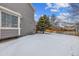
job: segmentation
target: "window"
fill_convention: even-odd
[[[18,17],[12,16],[12,27],[17,27],[18,25]]]
[[[13,15],[8,14],[3,12],[1,12],[2,18],[2,27],[18,27],[18,17],[17,17]]]
[[[6,21],[7,23],[6,18],[6,17],[5,13],[1,13],[2,17],[2,27],[6,27]]]

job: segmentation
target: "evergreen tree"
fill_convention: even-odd
[[[45,15],[44,15],[40,17],[38,22],[37,25],[40,31],[42,31],[44,33],[45,30],[51,26],[49,21],[49,17],[48,17]]]

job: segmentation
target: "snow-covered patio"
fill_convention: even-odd
[[[79,37],[77,36],[66,35],[62,34],[51,33],[47,34],[38,34],[25,36],[17,39],[6,42],[0,43],[0,55],[4,55],[2,56],[7,55],[5,56],[10,55],[8,56],[12,55],[13,56],[14,55],[19,56],[17,55],[22,56],[77,56],[78,55],[79,57]]]

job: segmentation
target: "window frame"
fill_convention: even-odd
[[[2,6],[0,6],[0,30],[3,29],[15,29],[13,30],[17,29],[18,31],[18,35],[20,35],[21,28],[20,25],[20,21],[22,17],[22,15],[21,14],[10,9],[6,8]],[[2,16],[1,18],[2,14],[1,13],[3,12],[4,12],[4,13],[12,15],[18,17],[17,27],[11,27],[13,26],[9,27],[2,27]]]
[[[17,23],[17,26],[14,27],[12,22],[12,18],[10,21],[11,21],[11,26],[7,26],[9,25],[6,17],[6,21],[5,24],[6,22],[5,26],[2,26],[2,24],[1,25],[1,27],[5,28],[3,27],[8,28],[18,28],[18,16],[17,16],[10,14],[9,14],[5,12],[1,12],[1,23],[2,23],[2,13],[5,13],[7,17],[12,16],[17,17],[17,21],[16,19]]]

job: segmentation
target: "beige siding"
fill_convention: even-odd
[[[1,28],[0,30],[0,40],[1,38]]]
[[[16,29],[2,29],[1,32],[1,39],[4,38],[16,36],[18,35],[18,30]]]
[[[34,18],[34,11],[31,6],[27,3],[0,3],[0,5],[7,8],[19,13],[22,15],[21,24],[21,35],[24,35],[28,33],[32,33],[33,32],[35,27]]]

